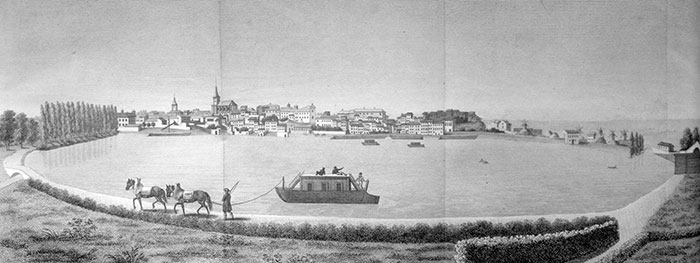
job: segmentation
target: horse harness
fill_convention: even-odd
[[[182,201],[187,202],[192,201],[194,196],[194,192],[192,191],[185,191],[181,193],[179,198],[177,199],[182,202]]]

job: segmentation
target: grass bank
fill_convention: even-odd
[[[456,242],[460,240],[477,237],[498,236],[533,235],[583,229],[590,226],[603,223],[613,219],[609,217],[601,216],[592,218],[578,217],[571,221],[558,219],[551,222],[542,217],[536,221],[526,220],[495,224],[487,221],[481,221],[458,224],[451,224],[439,223],[433,226],[422,222],[407,226],[403,225],[376,225],[362,224],[358,225],[350,224],[315,224],[303,223],[299,224],[287,223],[283,224],[271,222],[261,223],[240,221],[236,222],[213,220],[209,217],[203,218],[176,216],[165,213],[147,213],[136,211],[120,206],[99,204],[95,200],[74,195],[65,190],[54,187],[39,180],[29,179],[29,185],[34,188],[58,199],[93,211],[100,212],[125,218],[141,220],[149,222],[228,234],[276,238],[290,238],[308,240],[355,242],[427,243]]]
[[[654,215],[649,222],[645,229],[649,236],[649,242],[642,247],[625,262],[641,263],[642,262],[700,262],[700,174],[687,174],[672,196]]]
[[[682,180],[671,196],[650,219],[643,232],[623,246],[609,257],[601,262],[630,262],[634,263],[651,262],[700,262],[700,174],[689,174],[684,176]]]
[[[312,241],[278,238],[265,238],[216,233],[151,223],[109,215],[88,210],[58,200],[29,186],[26,182],[19,182],[0,190],[0,219],[3,223],[0,228],[0,262],[110,262],[108,255],[116,255],[136,247],[151,262],[277,262],[331,262],[451,262],[454,254],[454,243],[397,244],[393,243]],[[81,219],[83,223],[75,225],[74,218]],[[87,224],[88,219],[93,223]]]

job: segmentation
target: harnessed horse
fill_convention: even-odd
[[[176,186],[170,185],[166,185],[167,196],[173,196],[177,201],[173,208],[176,214],[177,213],[176,206],[181,205],[184,215],[185,213],[184,203],[189,203],[198,202],[201,206],[196,210],[198,215],[201,208],[205,208],[208,214],[210,214],[210,209],[212,209],[212,202],[210,196],[207,192],[199,190],[191,191],[186,191],[180,187],[180,183],[176,183]]]
[[[148,190],[143,190],[144,187],[142,183],[140,178],[136,178],[136,181],[128,177],[125,190],[132,190],[135,196],[132,201],[133,206],[135,210],[135,201],[138,199],[141,210],[143,210],[141,198],[156,198],[156,201],[152,202],[152,207],[155,208],[155,203],[161,202],[167,211],[166,202],[167,204],[167,197],[166,192],[161,188],[157,186],[153,186]]]

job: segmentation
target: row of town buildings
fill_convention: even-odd
[[[253,133],[263,131],[267,132],[308,133],[314,130],[333,131],[349,134],[388,133],[398,133],[428,135],[441,135],[454,131],[454,121],[427,121],[410,113],[402,114],[397,120],[389,119],[384,109],[370,108],[360,108],[340,111],[334,114],[327,111],[323,112],[318,112],[314,104],[300,107],[288,104],[284,106],[270,103],[253,107],[245,105],[238,105],[234,100],[222,100],[216,86],[211,106],[208,110],[180,110],[176,98],[173,97],[170,112],[159,111],[121,112],[118,117],[119,129],[123,131],[137,131],[143,128],[165,128],[189,130],[193,126],[198,126],[202,128],[227,130],[233,133],[240,132]]]
[[[568,144],[599,143],[618,145],[629,145],[631,141],[627,138],[619,135],[612,134],[602,135],[600,133],[596,132],[585,133],[579,129],[565,129],[557,131],[548,131],[547,133],[543,133],[542,129],[529,128],[527,123],[523,122],[522,127],[516,128],[507,120],[495,120],[486,124],[486,131],[497,131],[509,134],[520,135],[541,136],[548,137],[552,139],[558,139]]]

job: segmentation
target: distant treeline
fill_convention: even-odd
[[[424,120],[435,121],[450,121],[450,120],[454,121],[454,124],[469,123],[480,122],[483,120],[474,112],[462,112],[459,110],[451,109],[446,110],[442,110],[427,112],[422,113]]]
[[[689,148],[694,144],[697,142],[700,142],[700,136],[698,131],[698,127],[696,126],[692,131],[692,133],[690,128],[687,128],[684,130],[682,138],[680,140],[680,148],[681,150],[685,150]]]
[[[631,133],[630,140],[630,157],[635,157],[633,156],[641,155],[644,151],[644,136],[639,134],[635,132]]]
[[[41,134],[42,144],[42,148],[51,148],[102,137],[116,133],[118,127],[117,114],[117,110],[115,106],[88,104],[84,102],[58,102],[52,103],[46,102],[41,106],[40,113],[40,119],[42,130]]]

